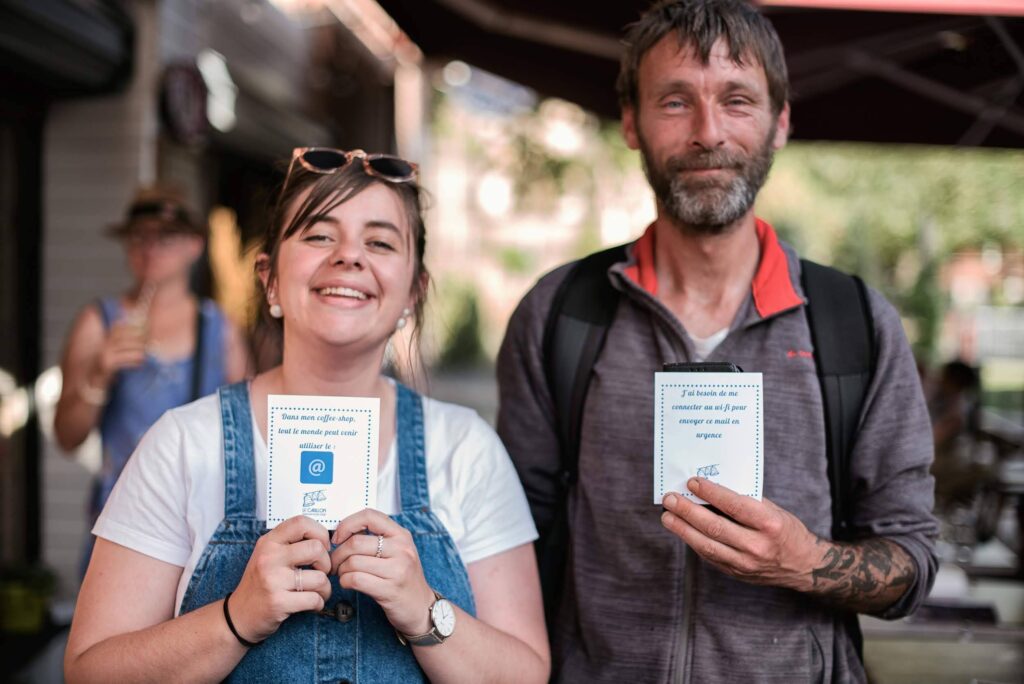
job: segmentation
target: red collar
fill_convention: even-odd
[[[787,257],[778,240],[774,229],[765,221],[756,219],[756,228],[761,258],[751,286],[755,306],[760,317],[766,318],[804,303],[792,284]],[[657,296],[657,276],[655,268],[655,232],[653,222],[634,244],[633,251],[635,263],[624,269],[625,275],[653,296]]]

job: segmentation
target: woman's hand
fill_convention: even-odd
[[[285,619],[296,612],[321,610],[331,595],[332,589],[327,573],[332,569],[329,554],[329,533],[322,525],[305,516],[296,516],[285,521],[262,537],[257,543],[240,582],[232,595],[229,608],[232,620],[241,636],[247,640],[257,642],[273,634]],[[313,569],[301,569],[310,565]]]
[[[115,374],[121,369],[137,367],[145,360],[146,338],[144,328],[127,321],[118,321],[112,324],[94,364],[87,376],[87,380],[92,387],[103,388],[107,386]]]
[[[386,515],[376,510],[365,509],[340,522],[333,536],[334,543],[340,544],[331,555],[332,568],[338,575],[342,587],[358,591],[371,597],[380,605],[393,627],[402,634],[419,635],[430,631],[429,608],[436,598],[425,578],[417,551],[410,533]]]

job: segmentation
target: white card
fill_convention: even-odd
[[[690,477],[699,476],[756,499],[761,500],[763,485],[763,382],[761,373],[655,372],[654,479],[654,503],[660,504],[666,492],[677,492],[697,503],[707,503],[687,490],[686,483]]]
[[[272,528],[289,518],[302,514],[316,520],[332,530],[342,518],[366,508],[376,508],[378,458],[379,398],[365,398],[290,395],[268,395],[268,426],[267,527]]]

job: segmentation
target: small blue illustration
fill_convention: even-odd
[[[301,451],[300,456],[300,484],[331,484],[333,480],[333,453],[328,451]]]
[[[711,464],[703,466],[697,468],[697,477],[709,478],[720,474],[716,464]]]
[[[303,503],[303,508],[306,509],[314,506],[319,502],[324,501],[328,498],[323,490],[318,490],[310,492],[304,494]]]

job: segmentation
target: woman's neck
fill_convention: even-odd
[[[299,345],[285,341],[282,363],[272,378],[268,378],[272,391],[287,394],[338,396],[382,396],[388,383],[380,371],[383,358],[383,350],[360,353],[351,351],[339,352],[336,347],[316,343]]]

